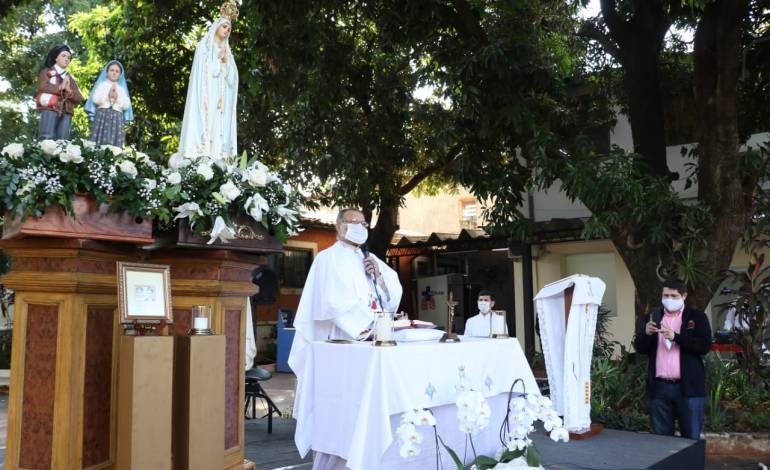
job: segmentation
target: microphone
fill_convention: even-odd
[[[380,308],[384,310],[384,308],[379,291],[377,287],[377,283],[376,278],[374,273],[371,274],[371,279],[375,294],[377,298]],[[362,244],[360,247],[362,253],[365,261],[369,257],[370,253],[366,244]]]

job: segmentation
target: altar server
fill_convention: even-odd
[[[577,274],[547,285],[535,296],[541,338],[550,388],[550,397],[557,412],[564,417],[565,428],[570,432],[581,433],[590,430],[590,376],[592,353],[598,308],[601,302],[606,287],[604,282],[598,278]]]
[[[368,235],[368,226],[362,212],[357,209],[343,209],[338,214],[336,222],[337,240],[332,246],[318,253],[309,271],[294,321],[295,333],[288,361],[298,380],[293,416],[298,420],[294,439],[300,454],[304,457],[310,449],[310,441],[313,424],[312,404],[309,399],[313,384],[314,365],[309,344],[314,341],[354,339],[370,327],[374,319],[374,312],[379,310],[394,312],[399,306],[402,290],[397,273],[384,262],[366,250],[365,245]],[[323,456],[316,456],[316,466],[322,460]]]
[[[494,294],[490,291],[486,290],[480,290],[477,299],[478,314],[469,318],[466,322],[463,336],[485,337],[489,337],[491,332],[492,310],[495,304]]]

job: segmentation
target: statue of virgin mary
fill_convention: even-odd
[[[193,159],[202,156],[208,157],[215,162],[229,159],[237,154],[236,107],[238,87],[238,70],[229,46],[229,38],[233,19],[238,17],[237,5],[232,1],[228,1],[220,8],[220,16],[211,26],[196,48],[189,81],[178,154],[179,156]]]

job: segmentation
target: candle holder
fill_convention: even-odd
[[[490,319],[491,323],[490,330],[491,334],[490,335],[491,338],[508,338],[507,330],[507,326],[505,322],[506,316],[506,310],[493,310],[491,313],[491,317]]]
[[[192,306],[192,328],[189,332],[189,335],[213,335],[213,332],[210,327],[211,323],[211,307],[203,305]]]
[[[397,344],[394,338],[394,314],[391,312],[377,312],[376,315],[374,329],[374,338],[373,345],[379,347],[385,347],[396,346]]]

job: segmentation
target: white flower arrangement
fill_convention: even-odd
[[[192,230],[197,233],[205,233],[210,237],[209,244],[219,240],[226,242],[235,237],[237,231],[233,217],[240,214],[246,215],[262,225],[283,242],[290,236],[298,233],[300,229],[298,220],[301,197],[297,191],[282,182],[278,175],[256,159],[247,160],[245,152],[238,160],[214,160],[204,157],[192,159],[176,155],[172,156],[169,161],[171,166],[162,173],[167,188],[165,193],[175,215],[174,220],[187,219]]]
[[[475,455],[470,470],[519,470],[535,468],[542,469],[539,455],[528,435],[535,430],[534,423],[538,420],[543,422],[544,429],[550,433],[550,438],[556,442],[569,440],[569,434],[563,426],[563,422],[554,409],[550,399],[539,394],[513,393],[516,384],[523,381],[519,378],[512,384],[508,402],[508,411],[501,425],[501,438],[503,447],[496,458],[483,455],[476,455],[472,435],[487,427],[491,418],[491,410],[483,394],[469,385],[465,377],[464,367],[459,367],[460,380],[456,387],[458,394],[456,401],[458,424],[460,431],[467,435],[467,439]],[[439,443],[447,450],[458,470],[464,470],[464,466],[457,453],[445,444],[438,433],[436,421],[429,409],[408,410],[401,417],[401,423],[396,432],[400,447],[400,457],[407,458],[420,454],[423,437],[419,430],[419,426],[432,426],[435,437],[437,458],[437,470],[442,467],[438,447]]]
[[[125,211],[135,216],[169,220],[171,214],[164,197],[165,183],[156,179],[162,168],[145,155],[130,147],[122,149],[117,147],[101,146],[86,140],[44,140],[39,142],[17,142],[6,145],[0,151],[0,198],[4,210],[21,219],[31,216],[41,217],[48,207],[60,206],[69,214],[72,209],[72,200],[76,194],[88,194],[101,203],[108,204],[111,211]]]
[[[197,233],[208,232],[212,244],[217,238],[224,242],[236,236],[235,216],[244,215],[263,226],[282,243],[300,230],[299,223],[300,194],[282,181],[277,174],[255,159],[248,161],[245,153],[235,161],[211,160],[205,157],[192,160],[176,156],[173,168],[163,168],[146,154],[129,147],[122,148],[109,145],[99,146],[87,140],[60,141],[45,140],[6,144],[0,151],[0,201],[2,209],[21,219],[31,216],[41,217],[49,206],[60,206],[69,214],[72,210],[72,200],[76,194],[89,194],[101,203],[109,204],[111,211],[125,211],[135,216],[155,218],[165,228],[173,221],[188,219],[191,229]]]

